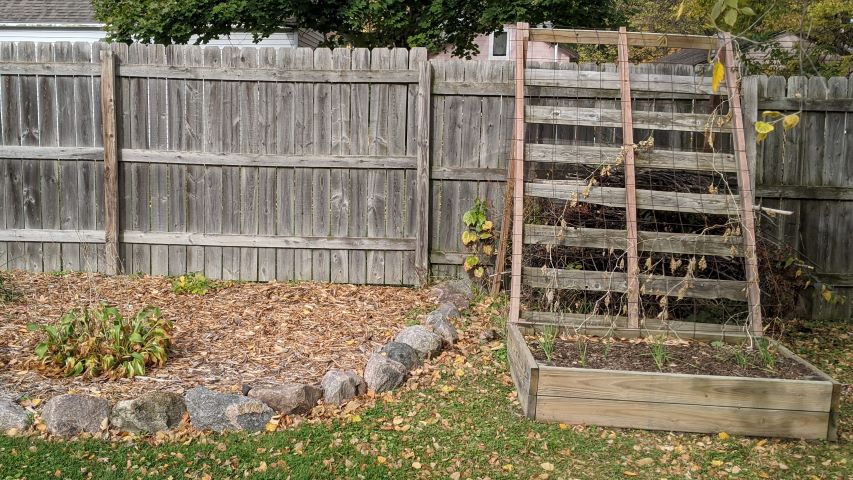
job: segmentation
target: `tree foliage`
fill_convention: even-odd
[[[204,43],[235,31],[249,31],[257,41],[284,27],[296,27],[314,30],[326,34],[326,46],[349,45],[359,47],[425,47],[434,52],[441,51],[452,44],[454,56],[468,56],[478,51],[473,39],[478,35],[498,31],[507,22],[525,21],[535,24],[550,22],[561,26],[607,28],[620,23],[615,0],[423,0],[417,1],[381,0],[94,0],[96,16],[104,22],[112,40],[121,42]]]

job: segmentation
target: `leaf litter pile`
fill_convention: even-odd
[[[428,309],[427,291],[401,287],[361,286],[309,282],[297,283],[247,283],[227,284],[204,295],[178,295],[173,293],[169,277],[110,277],[94,274],[53,275],[16,272],[8,276],[22,296],[17,301],[0,304],[0,385],[10,391],[44,399],[63,393],[88,393],[114,399],[131,397],[152,389],[179,392],[200,385],[222,391],[239,392],[243,384],[292,382],[317,383],[329,368],[353,369],[360,372],[371,352],[389,340],[405,323],[408,312]],[[79,378],[58,378],[46,376],[32,355],[41,335],[27,330],[27,323],[53,323],[63,314],[74,307],[95,306],[101,301],[115,306],[129,316],[149,304],[160,307],[164,316],[174,323],[172,346],[165,366],[151,369],[135,379]]]

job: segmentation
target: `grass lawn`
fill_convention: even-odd
[[[281,428],[275,433],[214,435],[178,434],[176,439],[140,438],[110,442],[92,439],[69,443],[32,437],[0,437],[0,479],[85,478],[105,479],[126,478],[487,478],[649,478],[853,478],[852,406],[849,390],[843,401],[841,442],[835,443],[776,440],[719,435],[679,434],[540,424],[521,417],[501,344],[481,345],[472,342],[453,352],[447,352],[415,378],[413,388],[374,399],[368,406],[349,413]],[[844,383],[853,381],[853,344],[850,324],[812,326],[816,331],[790,338],[795,350]],[[486,307],[479,307],[480,319],[491,314]]]

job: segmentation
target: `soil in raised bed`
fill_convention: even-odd
[[[541,338],[529,336],[527,340],[530,349],[537,362],[562,367],[690,374],[802,380],[820,380],[810,369],[798,362],[772,349],[774,361],[772,369],[767,367],[757,349],[749,350],[744,346],[732,345],[714,345],[699,341],[678,339],[665,341],[666,359],[662,368],[658,368],[650,349],[651,340],[643,339],[603,339],[599,337],[586,337],[586,362],[581,361],[582,343],[577,342],[578,337],[560,338],[556,340],[550,363],[541,347]],[[745,365],[736,361],[735,352],[738,348],[746,358]]]

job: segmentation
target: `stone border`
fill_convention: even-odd
[[[405,384],[411,371],[456,343],[459,337],[452,320],[460,317],[460,310],[468,307],[474,296],[470,284],[463,280],[453,280],[434,286],[430,295],[440,306],[425,316],[424,324],[405,327],[390,341],[373,353],[365,366],[363,379],[356,371],[333,369],[327,371],[318,386],[295,383],[272,385],[243,386],[243,395],[214,392],[201,385],[189,390],[183,395],[165,391],[149,392],[134,399],[118,401],[114,406],[107,400],[93,396],[72,394],[57,395],[46,402],[40,415],[48,433],[63,437],[71,437],[85,433],[96,434],[113,427],[121,431],[137,434],[154,433],[178,427],[187,413],[193,428],[217,432],[236,431],[263,431],[275,415],[308,415],[321,399],[324,403],[340,406],[369,391],[381,393],[393,390]],[[13,435],[29,430],[34,413],[18,404],[12,396],[0,391],[0,431]]]

